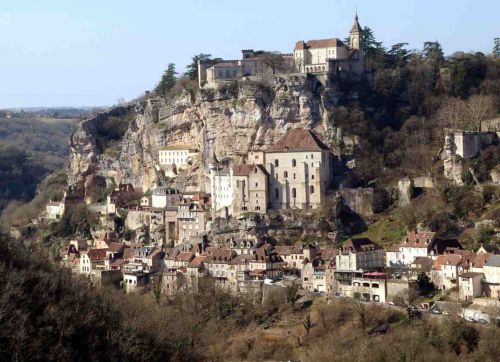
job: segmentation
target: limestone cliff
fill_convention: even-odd
[[[316,78],[301,76],[271,78],[267,83],[245,79],[214,89],[201,89],[195,94],[185,93],[172,98],[148,97],[142,100],[134,107],[119,107],[80,122],[71,138],[70,150],[69,183],[87,188],[98,175],[115,182],[131,182],[135,187],[145,191],[157,185],[172,184],[180,188],[203,189],[204,168],[209,148],[213,146],[219,160],[231,162],[242,162],[250,149],[265,147],[274,143],[291,127],[305,127],[314,129],[326,143],[331,143],[336,130],[329,127],[330,111],[335,102],[332,90],[326,89]],[[169,170],[161,169],[158,164],[158,152],[160,147],[179,142],[195,146],[199,151],[198,155],[189,166],[174,178]],[[132,115],[127,131],[118,138],[106,143],[101,142],[100,138],[107,137],[100,125],[112,119],[123,117],[127,113]]]

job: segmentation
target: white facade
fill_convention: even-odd
[[[196,154],[196,150],[187,146],[182,145],[167,146],[162,148],[159,152],[159,164],[167,166],[168,165],[174,165],[177,167],[181,168],[186,165],[189,158],[190,157]]]
[[[229,214],[232,214],[231,208],[233,200],[232,170],[233,169],[223,169],[225,170],[212,169],[210,172],[210,187],[212,199],[212,209],[216,212],[220,210],[226,206],[229,210]]]
[[[164,208],[168,206],[176,206],[179,202],[181,200],[181,196],[178,191],[170,188],[163,187],[159,187],[154,189],[152,193],[151,200],[151,206],[154,208]]]
[[[49,202],[46,206],[46,214],[48,219],[54,220],[56,219],[60,219],[63,213],[63,206],[61,203],[55,202]]]

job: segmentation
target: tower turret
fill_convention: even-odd
[[[349,34],[349,48],[352,49],[362,49],[362,34],[363,30],[360,24],[359,25],[358,16],[356,12],[354,23]]]

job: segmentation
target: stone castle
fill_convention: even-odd
[[[237,79],[246,76],[258,76],[277,73],[292,73],[326,75],[340,70],[360,74],[365,71],[365,56],[363,46],[363,31],[356,14],[354,23],[349,33],[349,44],[345,44],[341,39],[334,38],[310,40],[306,42],[302,40],[296,42],[293,53],[287,54],[282,54],[275,52],[271,52],[248,50],[242,50],[242,60],[225,60],[217,63],[207,62],[198,64],[199,86],[213,86],[221,82]],[[265,59],[268,54],[278,55],[281,58],[272,65]]]

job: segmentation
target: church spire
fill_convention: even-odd
[[[362,29],[359,23],[358,18],[357,11],[355,15],[355,20],[351,30],[350,33],[358,33],[362,31]]]

